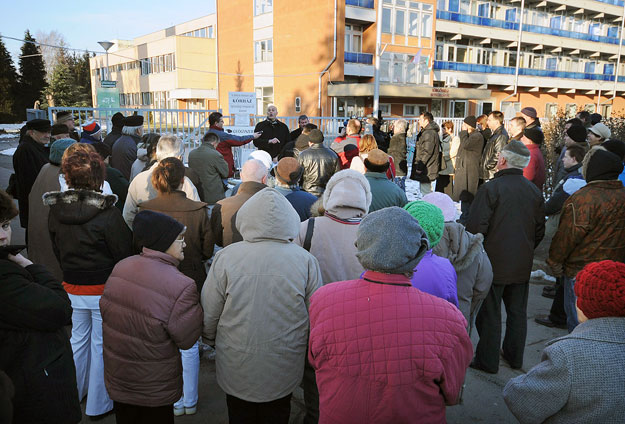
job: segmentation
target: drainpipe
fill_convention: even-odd
[[[215,44],[216,52],[215,50],[216,70],[216,86],[217,106],[217,110],[221,112],[220,101],[220,92],[219,85],[220,81],[219,66],[219,52],[218,45],[219,41],[218,30],[218,24],[219,16],[220,15],[216,14],[215,29]],[[216,2],[216,9],[218,9],[218,0]]]
[[[599,106],[604,104],[613,103],[616,96],[616,92],[618,80],[618,76],[620,64],[622,46],[623,42],[623,32],[625,28],[625,4],[623,10],[623,15],[621,21],[621,27],[619,44],[617,62],[615,69],[614,76],[614,83],[612,96],[604,103],[598,104],[598,108],[597,113],[600,113]]]
[[[382,0],[377,0],[376,38],[375,64],[374,73],[374,87],[373,110],[373,116],[376,117],[378,116],[379,106],[379,93],[380,83],[379,78],[381,49],[382,18],[383,11],[382,4]]]
[[[520,52],[522,36],[522,29],[524,14],[524,4],[525,0],[522,0],[521,5],[519,24],[518,38],[517,47],[517,57],[515,71],[515,80],[514,91],[511,95],[507,96],[500,101],[500,110],[502,109],[502,105],[504,101],[517,95],[518,89],[519,70],[520,64]]]
[[[322,71],[319,76],[318,89],[318,107],[320,115],[322,115],[321,103],[322,83],[322,78],[324,74],[328,71],[330,67],[335,61],[337,57],[337,20],[338,4],[338,0],[334,0],[334,47],[333,49],[334,53],[333,57],[327,65]]]

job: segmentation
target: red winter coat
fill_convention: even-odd
[[[309,311],[311,330],[309,342],[309,361],[315,369],[319,394],[320,423],[445,423],[445,406],[457,403],[467,368],[472,358],[473,350],[466,329],[466,322],[459,310],[448,302],[420,291],[410,285],[410,280],[405,276],[366,271],[361,279],[334,283],[323,286],[312,297]]]
[[[100,303],[103,325],[103,348],[105,385],[112,400],[129,404],[150,407],[171,405],[181,398],[182,392],[182,368],[179,349],[190,349],[201,335],[203,314],[195,282],[176,269],[180,261],[165,253],[144,248],[142,254],[126,258],[117,264],[107,282]]]

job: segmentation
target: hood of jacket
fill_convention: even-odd
[[[423,130],[425,131],[426,130],[432,130],[436,132],[438,136],[438,134],[440,131],[440,127],[435,121],[431,121]]]
[[[257,193],[247,200],[239,210],[236,219],[236,227],[242,236],[244,241],[251,242],[256,242],[270,240],[288,242],[292,241],[298,236],[300,225],[300,220],[299,216],[288,200],[276,190],[272,188],[265,188]]]
[[[62,224],[78,225],[83,224],[89,221],[102,211],[106,209],[114,206],[118,199],[117,195],[107,195],[97,192],[89,190],[75,190],[71,189],[63,192],[58,191],[45,193],[43,196],[43,204],[50,207],[50,214]]]
[[[329,213],[341,219],[363,217],[368,211],[371,203],[372,197],[369,183],[362,173],[348,169],[340,171],[332,176],[327,185],[323,195],[323,208]]]
[[[137,150],[137,159],[143,162],[146,162],[147,164],[148,159],[149,159],[147,155],[147,149],[142,147],[139,147]]]
[[[474,235],[466,231],[465,227],[461,224],[454,222],[446,222],[442,238],[438,244],[433,250],[434,254],[448,259],[452,264],[457,272],[464,270],[473,264],[478,255],[484,251],[483,242],[483,235],[480,233]]]

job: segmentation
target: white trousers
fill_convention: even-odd
[[[200,361],[199,354],[199,340],[189,350],[180,350],[183,370],[183,395],[179,401],[174,404],[174,408],[178,408],[178,409],[186,407],[188,408],[196,406],[198,399],[198,385]]]
[[[68,294],[73,308],[72,321],[72,335],[70,340],[73,352],[73,357],[76,369],[76,377],[80,402],[88,394],[85,413],[89,416],[104,414],[113,408],[113,402],[110,398],[105,388],[103,372],[103,360],[102,319],[99,307],[100,296],[85,296]]]

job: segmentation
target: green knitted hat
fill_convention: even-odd
[[[430,248],[434,248],[440,241],[442,237],[444,229],[444,217],[440,208],[430,203],[423,201],[413,201],[405,205],[404,208],[414,218],[415,218],[426,233],[430,242]]]

